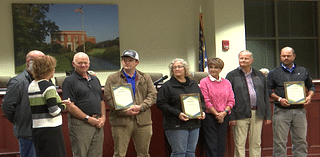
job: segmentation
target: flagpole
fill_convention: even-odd
[[[200,13],[199,18],[199,71],[203,72],[207,72],[208,71],[207,64],[207,57],[206,46],[204,34],[203,18],[203,14],[202,13]],[[201,5],[200,7],[200,12],[201,12]]]
[[[82,21],[82,30],[83,40],[84,44],[83,42],[84,46],[84,50],[83,50],[85,54],[86,49],[85,51],[85,42],[84,29],[84,25],[83,14],[83,10],[81,5],[81,9]]]

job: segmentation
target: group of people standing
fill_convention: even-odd
[[[187,62],[179,58],[173,60],[169,65],[170,79],[162,85],[157,93],[150,76],[136,69],[140,61],[138,53],[133,50],[127,50],[122,53],[121,58],[122,70],[108,76],[105,84],[104,95],[107,103],[110,107],[109,119],[111,126],[115,157],[125,157],[130,139],[133,139],[138,157],[149,157],[149,147],[152,135],[151,106],[156,103],[157,107],[162,111],[164,132],[172,150],[171,157],[194,157],[201,127],[203,130],[206,156],[215,157],[224,157],[227,132],[228,125],[232,126],[235,146],[234,151],[234,157],[244,157],[246,139],[249,134],[249,151],[250,157],[261,156],[261,134],[263,124],[271,124],[271,113],[270,98],[274,99],[273,130],[273,153],[275,157],[286,156],[286,146],[289,130],[291,130],[292,143],[294,156],[307,156],[307,144],[306,140],[307,126],[305,105],[310,104],[315,88],[306,68],[298,66],[293,62],[296,56],[293,49],[285,46],[280,52],[281,65],[270,72],[267,76],[251,67],[254,60],[251,52],[247,50],[239,52],[239,67],[228,73],[224,80],[220,75],[225,63],[219,58],[208,59],[208,76],[202,79],[199,85],[192,79]],[[106,121],[106,107],[100,83],[97,77],[88,73],[90,62],[88,55],[82,52],[75,53],[72,63],[75,70],[63,83],[62,87],[64,101],[60,98],[54,86],[50,80],[55,72],[56,61],[53,57],[46,55],[39,51],[32,51],[27,54],[26,61],[26,70],[9,81],[7,91],[3,101],[2,108],[9,121],[13,123],[15,136],[19,139],[20,156],[58,157],[66,155],[62,132],[62,120],[61,111],[68,110],[68,125],[73,157],[102,156],[104,135],[103,128]],[[308,91],[304,103],[299,105],[290,105],[285,97],[284,82],[303,81]],[[192,119],[183,112],[180,95],[198,93],[200,97],[200,106],[204,112],[198,118]],[[117,110],[112,85],[122,85],[131,84],[133,96],[133,105],[123,110]]]
[[[291,47],[284,47],[280,53],[281,65],[273,70],[267,75],[255,70],[251,65],[254,61],[252,51],[244,50],[239,53],[239,67],[233,70],[227,74],[226,80],[220,77],[219,74],[223,67],[223,62],[218,58],[208,60],[209,76],[200,81],[200,88],[205,100],[206,110],[206,117],[202,122],[202,126],[205,138],[205,148],[206,156],[223,157],[225,150],[225,141],[228,123],[233,127],[234,147],[234,157],[245,157],[245,147],[247,136],[249,134],[249,157],[257,157],[261,156],[261,134],[263,124],[271,124],[271,113],[270,98],[274,100],[273,122],[273,157],[287,157],[287,139],[290,129],[291,135],[293,157],[306,157],[308,153],[307,140],[306,142],[307,130],[307,123],[305,106],[310,104],[315,91],[315,87],[307,69],[294,63],[296,55],[294,51]],[[303,104],[290,104],[285,95],[284,82],[296,82],[302,81],[308,91]],[[220,119],[222,114],[223,120]]]
[[[194,157],[199,135],[199,130],[202,126],[204,136],[205,150],[206,156],[215,157],[223,157],[225,153],[227,130],[229,125],[233,126],[235,149],[235,157],[245,157],[245,144],[248,132],[249,130],[250,156],[261,156],[260,144],[262,125],[264,119],[267,124],[271,123],[271,115],[268,90],[267,89],[267,83],[265,75],[258,71],[254,70],[251,66],[253,59],[252,53],[246,50],[239,52],[239,67],[228,73],[226,79],[221,77],[220,73],[224,67],[224,62],[219,58],[213,58],[208,60],[208,76],[202,79],[199,86],[197,83],[189,78],[190,74],[188,65],[183,59],[175,59],[170,65],[170,71],[171,79],[163,84],[159,91],[156,104],[163,113],[163,117],[165,134],[172,149],[171,156],[178,157]],[[181,105],[180,94],[187,94],[189,93],[199,93],[201,96],[202,107],[205,112],[204,116],[198,119],[189,119],[181,110]]]
[[[25,157],[62,157],[66,156],[64,141],[62,131],[62,120],[61,111],[68,110],[68,126],[72,152],[74,157],[98,157],[103,155],[103,149],[104,133],[103,129],[106,119],[106,106],[101,89],[101,85],[99,79],[95,76],[88,73],[90,65],[89,56],[85,53],[79,52],[74,55],[72,63],[75,71],[64,80],[62,87],[64,101],[62,100],[57,92],[55,87],[51,80],[55,71],[56,59],[37,50],[29,52],[26,57],[26,70],[9,81],[8,84],[6,94],[3,99],[2,108],[7,119],[13,123],[14,133],[19,142],[20,156]],[[143,73],[135,69],[139,62],[139,56],[137,52],[132,50],[124,51],[121,57],[121,62],[123,67],[120,71],[109,76],[106,82],[104,93],[107,102],[110,107],[110,121],[114,146],[114,156],[119,157],[125,157],[130,138],[133,138],[136,150],[138,156],[149,156],[149,146],[152,134],[151,107],[155,102],[157,92],[149,75]],[[129,82],[133,88],[133,101],[134,105],[124,110],[115,110],[116,103],[112,95],[111,85],[116,84],[124,84]]]

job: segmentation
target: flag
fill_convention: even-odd
[[[73,10],[76,12],[80,12],[83,13],[83,12],[82,8],[77,9]]]
[[[199,71],[202,72],[208,72],[207,62],[207,58],[206,45],[204,36],[203,27],[203,15],[204,14],[200,13],[199,18]]]

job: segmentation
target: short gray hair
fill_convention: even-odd
[[[240,55],[240,54],[244,52],[249,53],[250,54],[252,59],[253,59],[253,53],[251,51],[247,50],[243,50],[239,52],[241,53],[238,54],[238,59]]]
[[[73,62],[77,61],[76,60],[76,57],[82,55],[82,56],[86,56],[87,57],[89,62],[90,62],[89,56],[85,53],[83,52],[79,52],[75,54],[73,58]]]
[[[178,58],[174,59],[169,65],[170,75],[172,78],[173,74],[173,64],[177,62],[178,62],[182,63],[185,70],[185,76],[190,77],[191,77],[191,73],[189,69],[190,69],[189,66],[189,64],[184,60],[180,58]]]

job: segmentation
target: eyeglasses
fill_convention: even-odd
[[[173,69],[179,69],[184,68],[184,66],[173,66]]]

